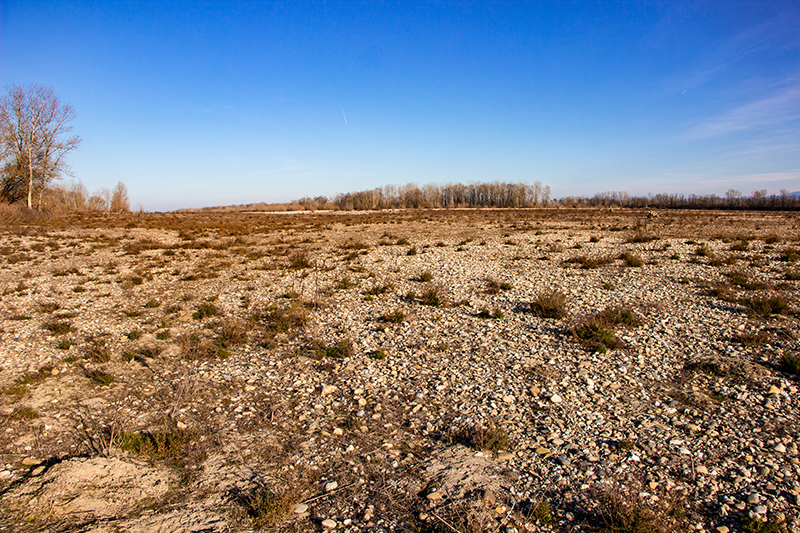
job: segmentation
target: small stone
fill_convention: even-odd
[[[507,395],[503,397],[503,402],[509,404],[514,403],[515,399],[514,396],[510,395]]]
[[[485,489],[482,496],[482,501],[488,505],[494,505],[496,502],[496,497],[493,491],[489,489]]]
[[[717,533],[729,533],[729,528],[726,526],[718,526],[716,529]]]
[[[709,472],[707,468],[703,465],[700,465],[695,468],[697,474],[706,475],[708,475]]]
[[[780,394],[781,391],[782,390],[774,385],[771,385],[767,393],[768,394],[772,395],[773,394]]]
[[[25,466],[37,466],[42,463],[42,461],[36,458],[32,457],[27,457],[22,460],[22,464]]]
[[[333,433],[333,435],[340,436],[344,435],[343,434],[343,430],[340,428],[334,428]]]
[[[763,505],[759,505],[754,508],[754,511],[756,514],[763,515],[767,513],[767,507]]]
[[[308,510],[308,505],[304,503],[299,503],[294,506],[293,512],[297,514],[303,514],[307,512]]]
[[[658,489],[658,483],[654,481],[650,481],[648,485],[650,489],[651,490],[655,490],[657,487]]]
[[[746,501],[748,504],[756,504],[760,502],[760,495],[756,493],[752,493],[748,495],[747,494]]]
[[[50,373],[51,373],[52,376],[56,376],[58,375],[60,371],[56,368],[53,368]]]
[[[324,489],[326,492],[330,492],[338,488],[338,482],[334,481],[332,481],[324,484]]]
[[[497,455],[497,460],[502,461],[508,461],[514,458],[514,454],[509,452],[502,452]]]
[[[321,391],[321,395],[328,395],[332,393],[336,390],[336,386],[332,385],[323,385]]]
[[[335,523],[337,522],[331,519],[326,519],[321,522],[321,525],[326,529],[335,529],[337,524]]]
[[[554,394],[550,397],[550,401],[557,404],[562,402],[564,400],[558,394]]]
[[[3,479],[11,477],[12,473],[11,471],[7,470],[4,470],[0,471],[0,479]]]
[[[786,447],[781,443],[780,443],[773,447],[773,449],[774,451],[780,453],[785,453],[786,451]]]
[[[183,430],[188,428],[188,425],[183,422],[179,421],[176,423],[178,429]]]
[[[551,452],[548,448],[542,447],[538,447],[535,449],[535,453],[542,456],[550,454]]]
[[[556,463],[562,466],[569,466],[572,462],[567,458],[563,456],[560,456],[555,459]]]
[[[429,501],[437,501],[443,498],[443,496],[441,493],[437,491],[438,492],[433,492],[429,493],[426,497]]]

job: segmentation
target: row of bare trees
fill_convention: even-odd
[[[764,189],[752,191],[749,196],[743,195],[741,191],[730,189],[723,196],[711,195],[654,194],[639,197],[630,195],[624,191],[599,193],[590,198],[578,197],[569,197],[561,199],[559,203],[566,206],[575,207],[612,206],[636,208],[683,209],[763,210],[800,210],[800,195],[791,193],[788,189],[781,189],[778,194],[770,194]]]
[[[323,196],[303,198],[295,202],[305,209],[374,210],[397,208],[442,208],[465,207],[486,207],[513,208],[542,206],[550,203],[550,186],[544,186],[538,181],[533,184],[513,183],[495,181],[482,183],[464,184],[459,183],[429,184],[419,187],[415,182],[400,186],[391,185],[364,191],[337,194],[332,200]]]

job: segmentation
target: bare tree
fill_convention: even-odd
[[[0,133],[2,137],[2,159],[24,174],[27,191],[27,206],[32,209],[34,191],[38,192],[38,207],[41,208],[42,195],[47,185],[67,171],[65,156],[80,145],[79,136],[68,136],[72,129],[71,122],[76,115],[71,105],[63,105],[50,87],[33,84],[26,88],[13,85],[7,89],[8,94],[0,100]]]
[[[127,188],[120,180],[111,192],[110,207],[111,211],[118,212],[126,212],[130,210],[130,203]]]

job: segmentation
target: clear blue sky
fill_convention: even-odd
[[[47,84],[78,113],[73,127],[84,143],[68,160],[75,174],[90,190],[126,182],[133,201],[151,210],[285,200],[411,182],[540,181],[551,186],[554,197],[623,190],[633,194],[667,192],[723,194],[728,188],[800,191],[800,5],[797,1],[587,2],[341,2],[48,2],[4,0],[0,6],[0,81],[5,85]]]

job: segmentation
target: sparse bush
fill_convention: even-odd
[[[417,248],[412,246],[406,253],[407,256],[412,256],[417,255],[418,251],[417,252]]]
[[[209,302],[201,303],[197,310],[192,315],[194,319],[199,320],[211,317],[216,316],[219,312],[216,306]]]
[[[434,285],[430,285],[424,290],[420,296],[420,300],[424,305],[435,306],[440,306],[443,301],[440,288]]]
[[[742,300],[742,302],[750,311],[756,315],[763,317],[773,314],[786,314],[789,309],[789,303],[780,295],[773,295],[775,296],[757,297]]]
[[[312,261],[307,252],[304,250],[294,253],[289,259],[289,267],[295,269],[300,270],[308,268],[312,266]]]
[[[554,290],[540,292],[530,305],[534,314],[541,318],[559,319],[564,318],[567,314],[567,299],[563,292]]]
[[[398,309],[390,313],[386,313],[382,315],[382,319],[387,322],[394,323],[402,323],[405,319],[405,315],[402,310]]]
[[[394,285],[390,283],[385,284],[374,284],[370,289],[366,291],[366,294],[369,295],[375,296],[387,293],[394,289]]]
[[[486,285],[485,294],[497,294],[501,291],[506,291],[511,290],[512,286],[509,282],[501,282],[493,278],[487,278]]]
[[[424,270],[419,276],[419,281],[424,282],[429,282],[433,280],[433,275],[430,270]]]
[[[54,335],[61,335],[72,332],[71,326],[68,322],[50,321],[43,324],[43,328],[47,330]]]
[[[726,275],[731,283],[746,290],[760,290],[766,288],[763,283],[753,281],[747,274],[741,271],[732,271]]]
[[[36,419],[40,416],[37,411],[30,407],[24,406],[23,407],[19,407],[13,410],[11,414],[11,418],[15,420],[32,420]]]
[[[762,346],[770,341],[771,337],[767,331],[762,330],[752,333],[738,333],[733,336],[735,340],[745,346],[752,347]]]
[[[271,491],[264,487],[260,486],[255,489],[248,491],[241,491],[234,493],[234,501],[245,511],[255,527],[258,529],[268,529],[277,526],[289,512],[296,500],[288,493],[279,495]]]
[[[156,300],[154,299],[150,299],[145,303],[144,307],[150,309],[159,307],[160,303]]]
[[[159,340],[168,340],[171,336],[171,332],[167,329],[162,329],[156,334],[156,338]]]
[[[56,346],[58,350],[67,350],[72,346],[72,342],[68,339],[64,339],[60,341],[59,341]]]
[[[662,498],[655,502],[647,502],[639,495],[640,491],[618,485],[615,485],[594,490],[592,495],[597,504],[595,511],[597,520],[602,530],[611,533],[678,533],[684,531],[685,523],[681,502],[668,497]]]
[[[781,366],[784,371],[791,374],[800,375],[800,355],[795,355],[787,351],[782,354]]]
[[[490,309],[484,309],[479,312],[477,316],[484,319],[502,319],[504,316],[503,312],[497,308]]]
[[[701,257],[707,257],[711,256],[711,251],[709,247],[705,242],[697,247],[695,251],[695,255]]]
[[[643,262],[641,258],[634,254],[629,252],[624,252],[620,257],[628,266],[637,268],[642,266]]]
[[[98,369],[94,369],[88,370],[88,369],[84,371],[85,376],[91,380],[95,385],[105,386],[109,385],[115,381],[115,377]]]
[[[247,342],[247,327],[241,322],[233,319],[229,319],[221,322],[217,330],[217,345],[221,348],[226,350],[233,347]]]
[[[489,419],[485,424],[464,422],[456,425],[450,428],[446,434],[447,441],[451,444],[457,443],[469,446],[477,450],[496,452],[507,450],[513,445],[508,434],[504,429],[497,427],[494,421]]]
[[[127,337],[131,340],[135,341],[141,338],[142,335],[141,331],[137,329],[132,331],[127,334]]]
[[[605,309],[597,315],[601,320],[609,324],[616,325],[621,325],[627,327],[634,327],[640,325],[641,321],[630,307],[624,306],[614,306]]]
[[[158,430],[150,432],[122,432],[119,437],[119,447],[126,451],[147,457],[153,460],[173,459],[181,457],[185,448],[194,439],[194,433],[182,430]]]
[[[582,344],[591,350],[603,353],[609,349],[613,349],[621,347],[622,343],[616,336],[613,327],[597,316],[592,316],[584,319],[572,328],[573,336]]]
[[[355,348],[353,343],[349,338],[345,337],[336,342],[335,344],[326,346],[325,344],[320,341],[316,341],[312,342],[311,349],[312,354],[318,359],[328,358],[341,359],[353,356],[355,353]]]
[[[348,290],[357,286],[357,283],[353,282],[350,277],[346,276],[341,277],[336,283],[336,288],[343,290]]]
[[[96,363],[103,363],[108,362],[111,358],[111,352],[104,339],[89,338],[89,345],[86,351],[86,355],[88,359]]]

